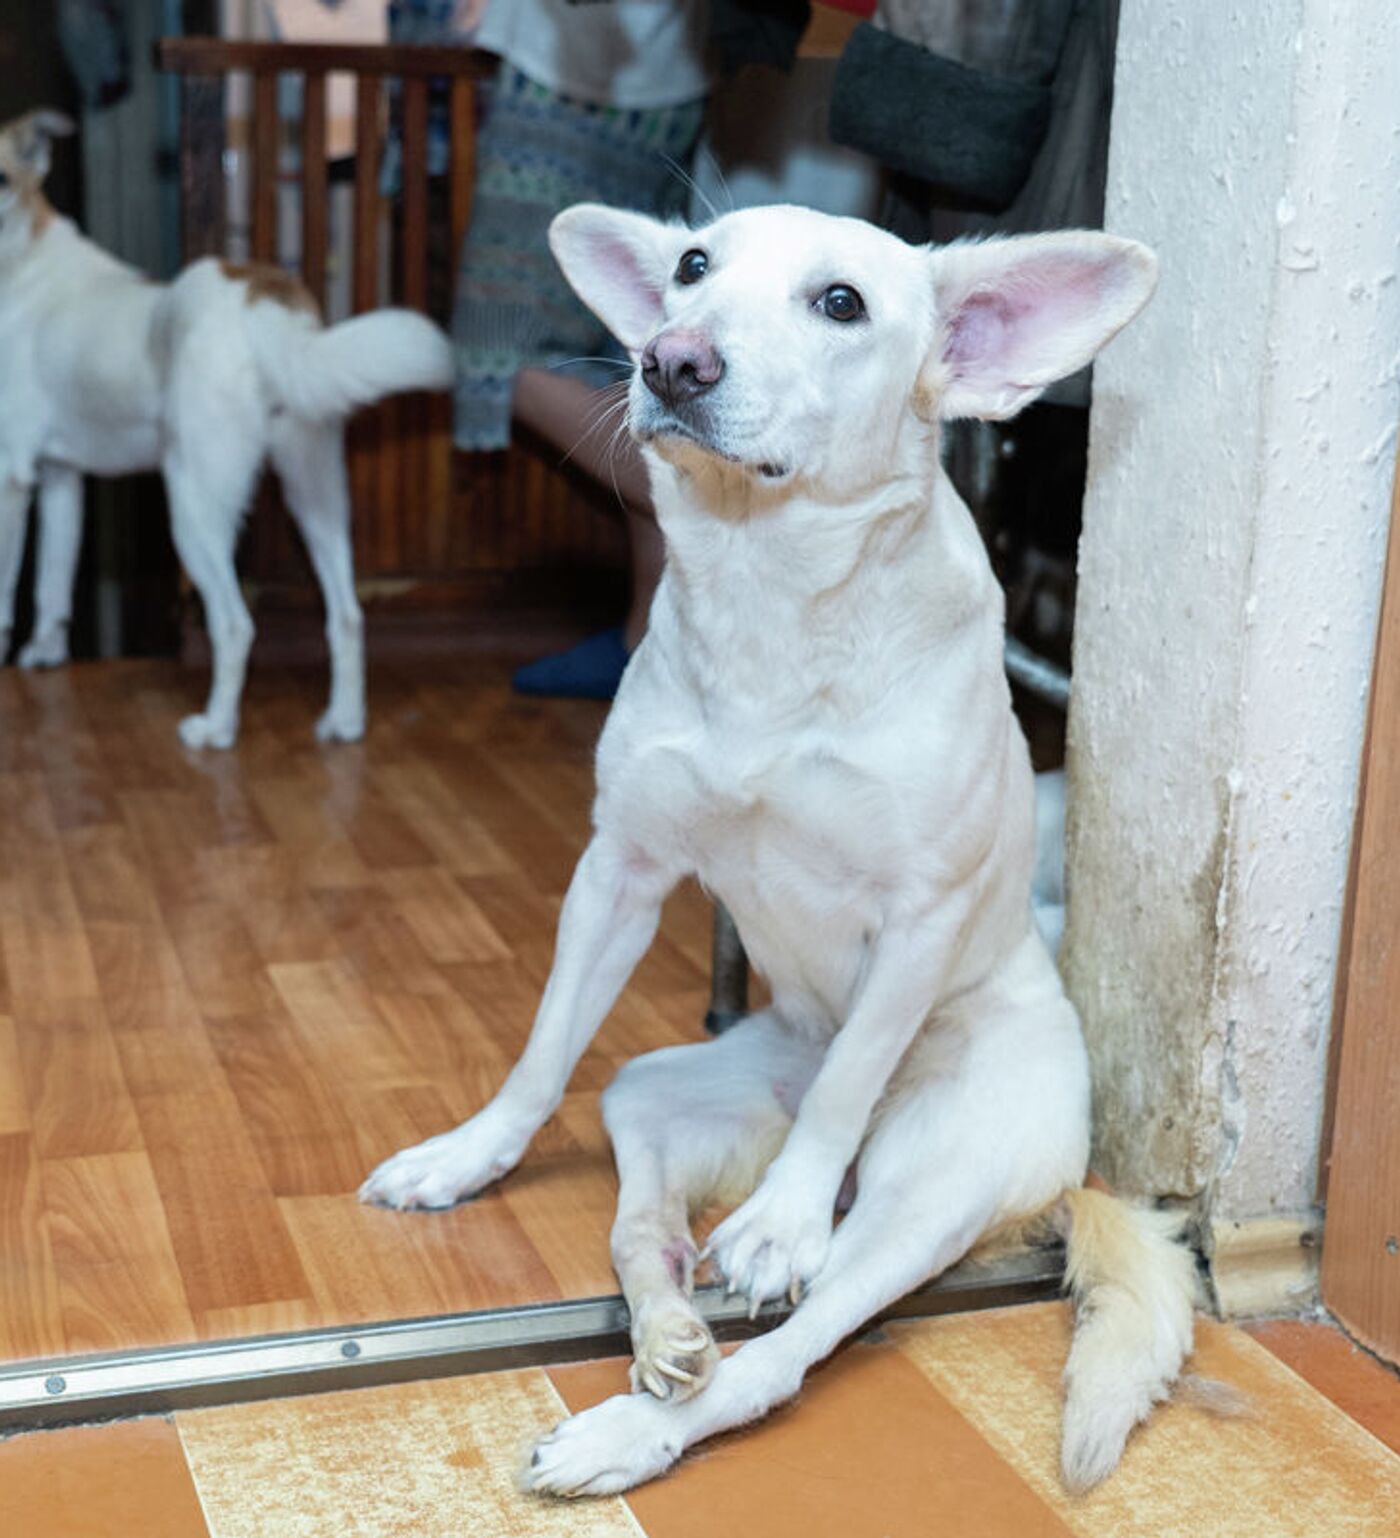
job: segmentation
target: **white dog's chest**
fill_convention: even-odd
[[[917,860],[905,811],[896,804],[888,785],[826,744],[797,742],[775,749],[724,736],[698,735],[640,743],[601,805],[625,808],[628,834],[650,851],[665,851],[727,906],[737,922],[751,960],[771,984],[776,998],[795,1000],[803,1014],[839,1022],[860,975],[869,938],[878,929],[891,875]]]

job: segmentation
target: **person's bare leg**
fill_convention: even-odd
[[[627,516],[633,594],[623,629],[628,650],[634,649],[645,632],[648,614],[664,560],[664,542],[654,516],[645,469],[635,444],[624,430],[626,387],[596,388],[575,377],[538,369],[525,369],[517,377],[512,407],[515,419],[553,445],[600,484],[615,491]]]

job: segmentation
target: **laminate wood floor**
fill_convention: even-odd
[[[586,836],[600,705],[519,700],[497,662],[373,669],[369,734],[364,744],[321,748],[311,738],[325,674],[259,670],[250,678],[241,742],[232,753],[190,753],[177,744],[175,722],[199,703],[207,678],[169,663],[92,663],[38,676],[0,670],[0,1360],[393,1319],[615,1291],[606,1242],[615,1186],[596,1096],[621,1062],[641,1050],[699,1037],[708,984],[709,905],[693,887],[673,897],[656,944],[578,1072],[567,1100],[510,1182],[452,1213],[402,1215],[362,1207],[352,1195],[367,1169],[394,1150],[452,1125],[485,1102],[522,1046],[547,971],[558,905]]]

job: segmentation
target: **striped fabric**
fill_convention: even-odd
[[[552,216],[576,201],[597,201],[667,216],[683,211],[688,201],[686,173],[702,121],[703,102],[652,110],[629,110],[573,103],[504,64],[490,92],[478,146],[477,179],[471,223],[462,256],[452,329],[460,360],[456,399],[456,441],[463,449],[499,449],[508,444],[511,393],[517,371],[528,366],[565,367],[598,384],[618,379],[625,354],[568,288],[549,252],[545,236]]]

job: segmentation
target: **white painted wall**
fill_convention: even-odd
[[[1400,7],[1391,0],[1256,0],[1244,7],[1199,0],[1123,0],[1106,227],[1147,240],[1162,256],[1158,297],[1097,366],[1070,722],[1070,908],[1064,962],[1095,1056],[1100,1167],[1126,1189],[1204,1197],[1215,1220],[1304,1213],[1313,1200],[1334,975],[1400,410]]]

